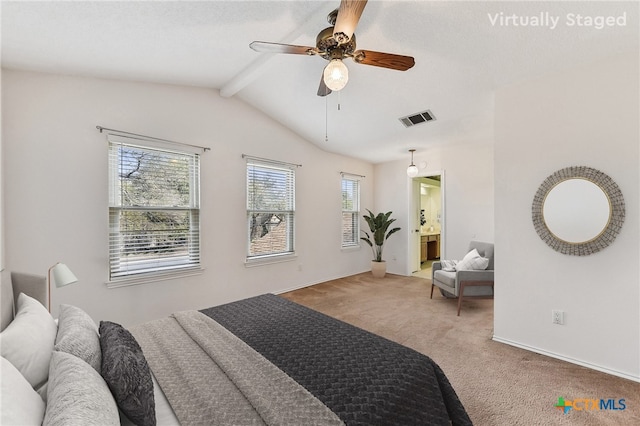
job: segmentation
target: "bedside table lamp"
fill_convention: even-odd
[[[48,308],[51,312],[51,283],[52,279],[53,279],[57,287],[61,287],[77,282],[77,278],[65,264],[58,262],[49,268],[48,273]]]

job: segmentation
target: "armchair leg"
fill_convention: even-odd
[[[430,299],[432,299],[433,298],[433,294],[434,288],[435,287],[433,283],[431,287],[431,292]]]
[[[470,286],[490,286],[494,288],[494,281],[464,281],[460,282],[460,286],[458,299],[457,316],[460,316],[461,305],[464,293],[465,287]],[[470,296],[470,297],[482,299],[493,299],[493,294],[488,296]]]

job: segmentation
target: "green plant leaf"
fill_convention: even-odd
[[[372,247],[374,261],[381,262],[384,242],[393,234],[399,231],[402,229],[398,227],[388,230],[391,224],[397,220],[391,217],[392,213],[391,211],[384,213],[381,212],[375,215],[368,208],[367,210],[368,214],[363,214],[363,218],[369,227],[371,235],[362,229],[362,232],[367,236],[360,238]]]

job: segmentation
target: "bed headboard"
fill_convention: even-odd
[[[13,320],[17,298],[21,292],[37,300],[46,307],[47,292],[46,277],[42,276],[16,272],[3,272],[1,280],[1,290],[0,299],[1,305],[0,309],[1,313],[1,318],[0,331],[4,330],[9,323]]]

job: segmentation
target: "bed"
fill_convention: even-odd
[[[3,280],[3,330],[0,336],[2,355],[2,424],[75,424],[153,424],[287,425],[467,425],[472,423],[446,376],[432,359],[413,350],[275,295],[267,294],[198,311],[184,311],[126,329],[117,323],[102,321],[98,325],[77,306],[61,305],[57,324],[43,305],[44,295],[34,277],[12,275],[13,285]],[[15,319],[5,318],[8,309],[15,310]],[[24,290],[35,296],[19,295]]]

